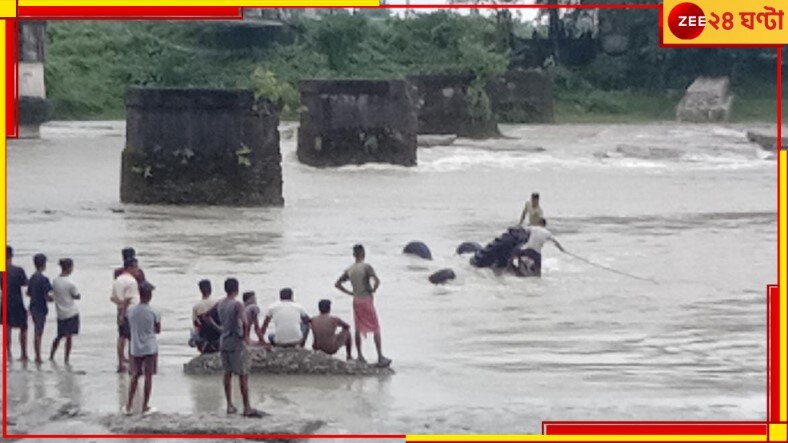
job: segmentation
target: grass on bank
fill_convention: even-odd
[[[413,39],[404,40],[390,29],[385,32],[369,27],[375,38],[366,38],[358,48],[338,59],[350,63],[338,70],[331,67],[319,43],[324,41],[333,42],[334,34],[350,32],[344,28],[318,28],[305,33],[306,37],[293,41],[277,41],[264,34],[255,37],[269,43],[251,48],[232,40],[236,34],[187,25],[150,22],[53,22],[49,24],[49,56],[46,66],[46,81],[49,99],[53,102],[53,120],[113,120],[126,118],[123,97],[127,85],[249,87],[252,74],[258,67],[273,73],[279,81],[291,84],[301,78],[346,76],[348,72],[370,77],[399,77],[430,62],[421,55],[412,54]],[[555,119],[557,123],[624,123],[675,120],[675,109],[683,91],[653,92],[632,87],[626,90],[604,90],[594,87],[589,81],[589,68],[560,71],[555,90]],[[736,86],[732,91],[735,97],[732,122],[774,122],[776,111],[774,86],[765,80],[749,79],[750,86]],[[421,37],[419,48],[438,54],[441,66],[456,58],[456,45],[450,37],[474,22],[456,22],[457,18],[434,17],[425,29],[432,30]],[[396,25],[407,31],[418,23],[405,21]],[[475,34],[484,35],[484,24],[479,24]],[[292,112],[282,118],[298,118]]]
[[[579,107],[576,101],[566,100],[555,100],[555,124],[619,124],[675,121],[675,109],[679,99],[635,93],[627,93],[614,95],[620,99],[622,95],[626,96],[626,104],[614,111],[586,111]],[[776,103],[774,99],[768,98],[744,98],[736,97],[733,108],[732,123],[773,123],[776,119]],[[124,108],[116,108],[81,116],[55,116],[56,120],[125,120],[126,113]],[[783,107],[788,113],[788,100],[783,99]],[[297,120],[297,117],[282,118],[283,121]]]
[[[588,106],[589,97],[585,96],[576,97],[571,94],[556,98],[555,107],[555,123],[598,123],[602,124],[676,121],[675,110],[681,98],[674,95],[631,91],[600,91],[594,93],[592,99],[597,100],[596,104]],[[730,119],[730,123],[745,123],[750,122],[771,123],[776,121],[776,99],[772,97],[754,97],[743,93],[739,95],[734,91],[733,111]],[[783,108],[788,110],[788,100],[783,99]]]

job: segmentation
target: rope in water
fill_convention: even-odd
[[[562,251],[566,254],[576,259],[584,262],[592,266],[602,269],[621,275],[625,276],[642,281],[646,281],[655,284],[659,284],[659,282],[653,279],[647,278],[642,277],[625,272],[603,265],[599,264],[587,259],[572,253],[566,251]]]

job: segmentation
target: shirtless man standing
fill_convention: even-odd
[[[362,336],[372,332],[378,356],[378,366],[387,367],[391,364],[391,360],[382,354],[381,332],[378,318],[374,303],[374,295],[380,285],[380,281],[371,265],[365,262],[365,250],[363,245],[358,244],[353,247],[355,262],[336,280],[335,287],[340,291],[353,297],[353,305],[355,328],[355,338],[359,362],[365,363],[362,350]],[[352,289],[345,288],[345,283],[349,281]]]

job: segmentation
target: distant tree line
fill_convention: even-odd
[[[308,78],[402,78],[409,74],[431,74],[474,73],[480,78],[498,74],[508,69],[546,68],[554,72],[558,97],[577,97],[601,91],[649,91],[655,93],[684,89],[698,75],[728,75],[737,89],[765,97],[774,92],[775,49],[663,49],[658,47],[657,10],[600,11],[590,10],[550,10],[533,20],[524,20],[518,11],[498,9],[486,13],[462,14],[445,11],[409,14],[391,14],[383,10],[337,10],[308,14],[289,11],[280,27],[198,22],[174,23],[157,22],[51,21],[48,30],[50,43],[46,74],[48,92],[55,105],[56,117],[64,118],[119,113],[123,111],[123,92],[128,85],[254,87],[276,96],[292,113],[298,108],[297,94],[292,93],[298,80]]]

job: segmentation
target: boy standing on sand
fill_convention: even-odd
[[[222,365],[224,369],[224,387],[227,404],[227,414],[235,414],[237,410],[232,402],[232,391],[231,384],[233,373],[239,377],[240,388],[243,400],[244,408],[242,415],[246,417],[261,417],[262,414],[250,406],[248,388],[248,374],[244,362],[246,351],[243,334],[247,326],[243,304],[236,299],[239,291],[239,284],[236,278],[228,278],[224,283],[226,297],[217,303],[210,313],[205,317],[212,317],[214,310],[218,315],[221,327],[220,350]]]
[[[61,269],[61,274],[53,280],[53,296],[56,308],[57,316],[57,335],[52,344],[50,355],[50,360],[53,360],[61,338],[65,338],[65,363],[69,364],[70,355],[72,347],[72,336],[79,333],[80,324],[79,311],[74,301],[82,298],[76,286],[70,278],[74,268],[74,264],[71,258],[64,258],[59,261]]]
[[[36,357],[35,362],[41,364],[41,345],[42,337],[48,311],[47,303],[54,301],[51,294],[53,289],[49,279],[43,273],[46,268],[47,257],[43,254],[36,254],[33,259],[34,265],[37,271],[30,277],[27,294],[30,298],[30,304],[29,306],[34,325],[34,349]]]
[[[17,328],[20,330],[19,337],[21,352],[20,361],[28,361],[27,348],[27,327],[28,323],[27,316],[28,314],[22,296],[22,287],[28,285],[28,279],[23,268],[13,265],[13,248],[7,245],[6,295],[7,303],[6,309],[7,311],[8,326],[7,330],[8,336],[6,340],[8,361],[12,360],[11,347],[11,335],[12,329]]]
[[[353,305],[355,328],[355,338],[358,356],[358,360],[362,363],[366,362],[362,352],[362,334],[373,333],[374,340],[378,356],[378,366],[387,367],[391,364],[391,360],[383,356],[382,349],[380,327],[374,304],[374,294],[380,286],[380,281],[372,267],[365,262],[365,251],[363,245],[358,244],[353,247],[355,262],[344,272],[334,284],[337,289],[353,297]],[[353,291],[347,289],[343,284],[349,280]]]
[[[127,316],[130,329],[130,353],[131,357],[129,372],[131,378],[127,403],[122,412],[126,415],[132,415],[132,403],[137,389],[138,381],[141,376],[145,376],[144,393],[142,409],[142,415],[148,415],[157,411],[149,405],[152,388],[152,378],[157,369],[158,342],[155,336],[161,332],[161,321],[160,314],[150,306],[154,286],[147,282],[143,282],[140,286],[140,303],[128,310]]]
[[[136,258],[131,257],[125,259],[123,271],[117,277],[113,283],[111,301],[117,305],[117,318],[118,332],[117,347],[118,367],[117,372],[122,373],[126,371],[126,365],[127,361],[125,347],[126,341],[130,339],[130,331],[126,314],[129,307],[137,303],[139,299],[139,285],[138,281],[135,277],[138,271]]]

